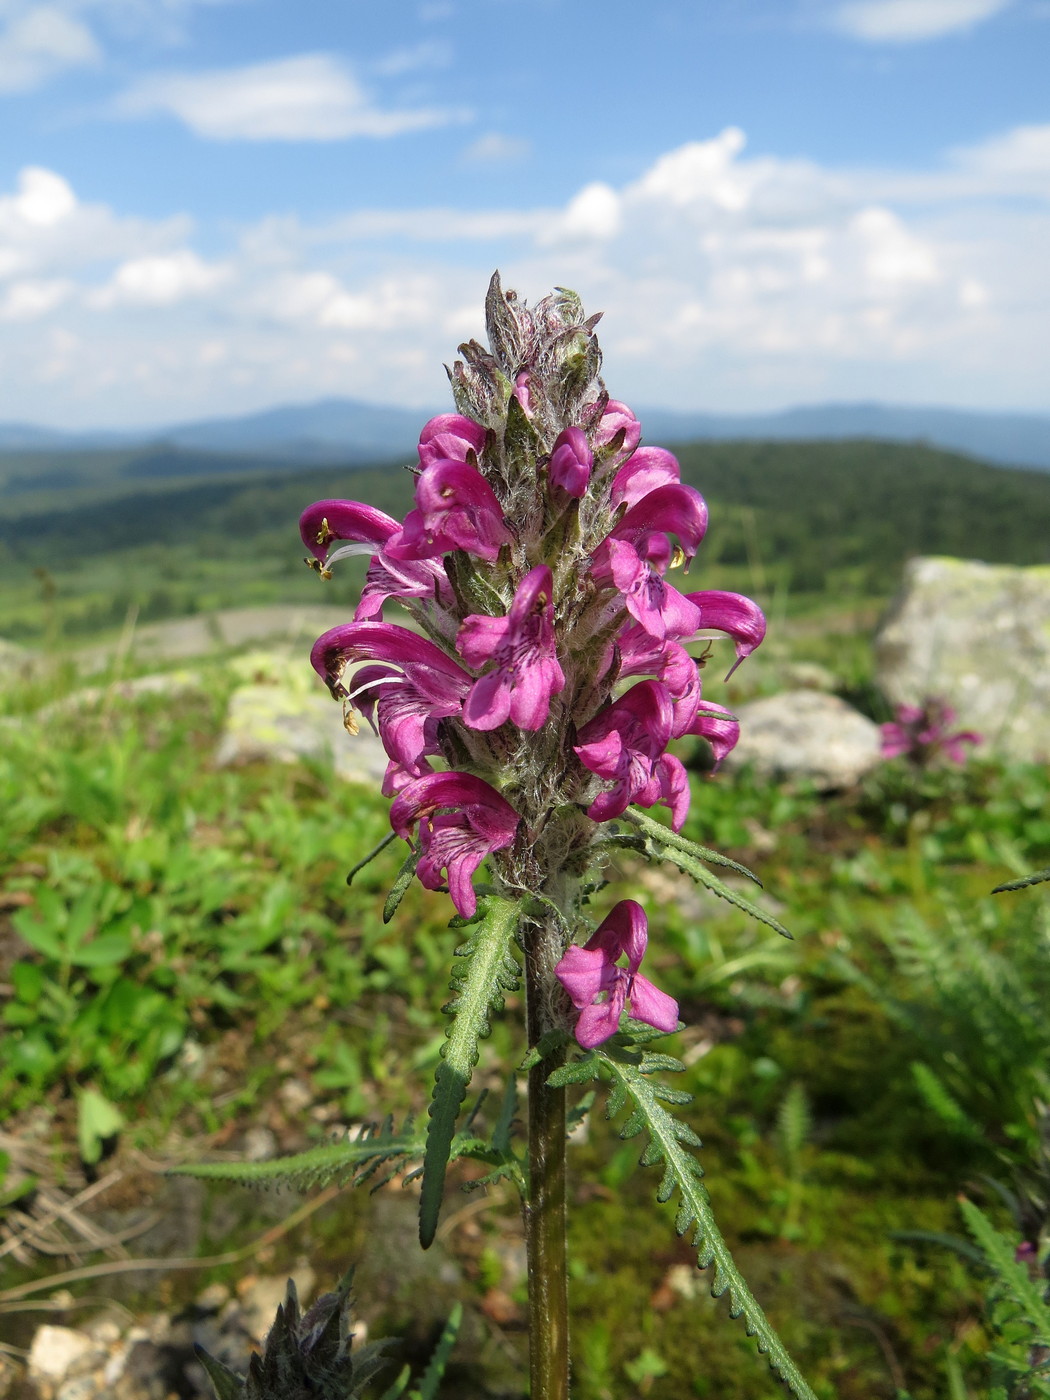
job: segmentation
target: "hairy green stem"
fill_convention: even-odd
[[[566,1089],[552,1088],[545,1083],[550,1073],[565,1061],[564,1051],[557,1051],[533,1066],[528,1073],[528,1139],[529,1161],[528,1192],[524,1207],[528,1272],[531,1400],[568,1400],[569,1376],[566,1224]],[[551,1027],[551,985],[545,952],[552,935],[549,929],[534,926],[526,935],[526,1001],[529,1044],[534,1047]]]

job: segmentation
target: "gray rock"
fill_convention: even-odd
[[[379,787],[389,760],[379,740],[365,724],[357,735],[348,734],[343,723],[342,711],[304,665],[292,665],[284,655],[253,654],[239,660],[238,669],[253,676],[254,683],[241,686],[231,695],[226,724],[215,758],[218,767],[259,760],[294,762],[307,757],[331,766],[336,775],[344,780]]]
[[[988,745],[1004,756],[1027,760],[1047,759],[1050,749],[1050,566],[1022,568],[943,558],[919,558],[908,563],[900,595],[876,639],[877,683],[893,703],[919,704],[928,696],[944,699],[957,710],[959,727],[980,731]]]
[[[811,781],[823,791],[850,786],[881,760],[881,734],[878,726],[838,697],[812,689],[784,692],[737,707],[735,711],[741,727],[740,741],[723,765],[727,768],[738,768],[751,763],[759,774],[768,778]]]

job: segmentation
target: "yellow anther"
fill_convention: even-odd
[[[356,736],[359,732],[359,725],[348,700],[344,700],[343,707],[343,724],[348,733],[352,736]]]
[[[669,566],[670,569],[680,568],[685,564],[686,560],[685,552],[677,544],[674,548]]]
[[[326,546],[331,539],[332,534],[326,517],[322,519],[321,525],[317,533],[315,541],[319,546]]]

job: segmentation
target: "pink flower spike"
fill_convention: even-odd
[[[422,884],[428,889],[442,888],[441,870],[446,870],[450,895],[459,913],[469,919],[476,911],[476,897],[471,880],[481,862],[490,854],[512,843],[519,821],[518,814],[494,788],[476,776],[455,771],[428,774],[405,785],[390,808],[390,823],[397,835],[408,842],[418,823],[421,855],[416,872]]]
[[[611,489],[611,502],[614,508],[626,503],[629,508],[658,487],[680,483],[680,468],[677,460],[670,452],[658,447],[645,447],[637,450],[620,468],[613,479]]]
[[[700,609],[700,626],[729,634],[735,642],[736,660],[725,679],[729,679],[738,666],[761,644],[766,632],[766,621],[761,609],[751,600],[736,593],[714,590],[702,590],[684,595]]]
[[[328,557],[330,545],[336,541],[347,541],[359,547],[339,553],[376,553],[399,528],[397,521],[376,508],[354,501],[329,499],[315,502],[302,513],[299,524],[302,541],[313,557],[321,563]]]
[[[486,429],[474,421],[458,414],[442,414],[428,421],[422,429],[419,440],[419,461],[425,467],[438,460],[450,460],[468,462],[471,453],[480,454],[486,440]]]
[[[638,971],[647,946],[647,920],[643,909],[635,901],[625,900],[617,904],[584,946],[571,945],[555,968],[555,974],[580,1013],[575,1032],[578,1043],[589,1050],[612,1037],[618,1030],[621,1015],[627,1002],[634,1018],[669,1034],[678,1028],[679,1008],[675,1000],[657,988]],[[623,955],[628,960],[626,969],[616,965]]]
[[[420,560],[462,549],[490,562],[497,558],[500,548],[513,540],[492,487],[475,468],[463,462],[439,459],[430,464],[418,478],[415,493],[417,508],[409,513],[402,528],[386,545],[384,553],[394,560]]]
[[[968,756],[963,744],[977,745],[983,742],[983,736],[975,731],[949,731],[949,726],[955,722],[956,712],[950,705],[936,697],[927,697],[921,705],[899,704],[895,711],[895,720],[882,725],[882,756],[887,759],[904,756],[919,767],[924,767],[942,756],[957,764],[963,764]]]
[[[663,684],[651,680],[640,682],[602,710],[580,729],[574,750],[585,768],[614,785],[591,802],[586,814],[597,822],[618,818],[633,801],[646,808],[664,800],[671,806],[674,829],[679,830],[688,812],[688,787],[684,785],[684,775],[675,768],[677,760],[660,763],[671,736],[674,716],[671,697]]]
[[[552,485],[565,491],[569,496],[579,499],[585,496],[593,465],[593,454],[588,445],[585,433],[579,427],[569,427],[562,432],[555,442],[549,465],[549,478]]]
[[[502,619],[472,614],[464,620],[456,640],[459,653],[471,666],[480,667],[492,659],[496,666],[475,682],[464,704],[463,719],[469,727],[481,730],[495,729],[509,718],[522,730],[538,730],[546,722],[552,696],[561,692],[566,682],[555,649],[551,571],[545,564],[534,567],[519,584],[508,615]]]

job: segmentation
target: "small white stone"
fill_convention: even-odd
[[[96,1349],[91,1338],[81,1331],[50,1325],[42,1325],[33,1337],[28,1360],[29,1375],[33,1379],[61,1380],[77,1362]]]

